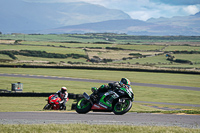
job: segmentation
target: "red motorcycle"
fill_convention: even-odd
[[[60,103],[61,99],[58,95],[59,94],[52,94],[54,95],[50,95],[47,100],[48,103],[45,105],[43,109],[46,110],[66,110],[66,107],[60,107],[59,101]],[[68,97],[67,100],[65,101],[68,101]]]

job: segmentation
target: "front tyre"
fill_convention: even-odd
[[[50,104],[46,104],[43,109],[44,110],[50,110],[51,109],[51,105]]]
[[[116,102],[116,103],[113,108],[113,110],[114,114],[118,115],[122,115],[126,113],[131,109],[132,105],[132,103],[130,99],[123,99],[123,97],[120,101]]]
[[[88,113],[91,109],[92,105],[90,102],[91,101],[89,101],[84,98],[83,98],[79,100],[76,105],[76,112],[82,114]]]

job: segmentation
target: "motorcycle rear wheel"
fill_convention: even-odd
[[[89,101],[84,98],[83,98],[79,100],[76,105],[76,112],[82,114],[88,113],[91,109],[92,105],[90,102],[91,101]]]
[[[114,114],[118,115],[122,115],[126,113],[131,109],[132,105],[132,103],[130,99],[123,99],[123,98],[121,99],[125,101],[123,102],[119,102],[119,101],[114,105],[113,110]]]

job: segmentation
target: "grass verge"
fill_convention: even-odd
[[[157,113],[170,114],[200,114],[200,111],[194,110],[178,110],[174,111],[135,111],[138,113]]]
[[[188,128],[176,127],[150,126],[140,126],[120,125],[99,125],[79,124],[58,124],[60,125],[54,124],[49,124],[37,125],[39,124],[31,125],[23,125],[19,124],[21,125],[0,125],[0,129],[1,129],[0,133],[11,133],[15,132],[26,133],[63,133],[67,132],[65,133],[96,133],[94,132],[103,133],[107,132],[112,133],[132,133],[130,132],[139,133],[184,133],[199,133],[200,131],[200,129],[194,129]]]
[[[47,97],[0,97],[0,112],[14,112],[31,111],[43,111],[43,107],[47,104],[47,100],[46,102]],[[66,109],[67,111],[71,111],[71,106],[73,102],[74,104],[74,100],[70,99],[66,104]]]
[[[46,97],[0,97],[0,112],[13,112],[32,111],[43,111],[43,107],[47,104],[47,101],[44,100],[48,98]],[[130,112],[145,113],[164,113],[169,114],[176,113],[195,114],[200,114],[200,107],[188,107],[188,109],[185,108],[187,107],[179,107],[179,109],[183,109],[184,110],[170,111],[166,111],[162,109],[154,108],[150,106],[144,106],[143,104],[134,102],[131,104],[133,104],[131,109]],[[66,111],[72,111],[71,108],[72,104],[77,102],[75,101],[77,100],[70,99],[69,100],[66,104]],[[164,106],[167,107],[167,105]],[[174,107],[176,107],[175,105]],[[75,111],[74,109],[73,111]]]

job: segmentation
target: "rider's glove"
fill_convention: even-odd
[[[120,84],[117,82],[116,82],[112,85],[116,88],[121,88]]]

